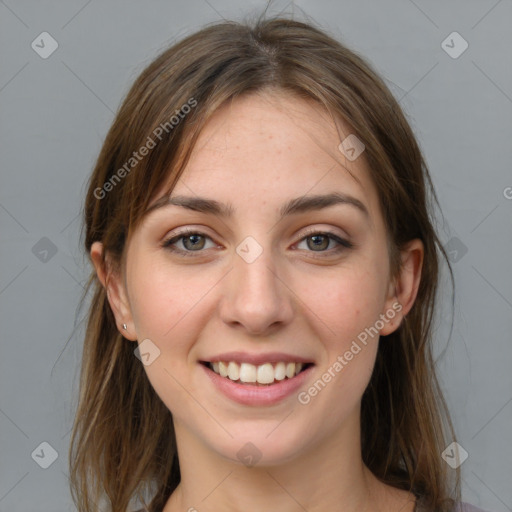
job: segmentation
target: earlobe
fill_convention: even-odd
[[[94,242],[91,247],[90,254],[97,275],[99,280],[106,291],[108,300],[113,313],[116,319],[116,325],[122,336],[132,341],[136,341],[137,339],[134,329],[130,306],[127,297],[126,291],[120,275],[109,265],[108,256],[103,259],[103,244],[100,242]]]
[[[393,316],[380,332],[381,335],[388,335],[395,331],[399,326],[402,320],[412,308],[416,298],[421,280],[424,252],[424,247],[421,239],[413,239],[407,243],[401,251],[401,265],[399,274],[395,280],[391,283],[388,298],[386,301],[384,314],[392,310],[397,313]]]

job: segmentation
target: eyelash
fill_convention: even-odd
[[[338,246],[330,250],[318,251],[307,251],[313,253],[327,253],[330,255],[339,253],[347,249],[353,248],[354,244],[344,239],[329,231],[321,231],[312,229],[305,233],[298,243],[299,243],[314,235],[318,235],[325,236],[338,243]],[[189,236],[197,235],[211,240],[211,237],[199,231],[190,230],[186,230],[162,242],[162,247],[174,253],[188,257],[195,257],[195,253],[200,253],[205,251],[203,250],[194,251],[178,249],[172,245],[180,240]]]

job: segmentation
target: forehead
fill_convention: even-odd
[[[279,206],[288,198],[311,194],[325,194],[337,191],[357,198],[366,206],[372,217],[376,214],[377,194],[366,165],[363,155],[352,161],[346,158],[339,148],[340,142],[350,135],[350,127],[341,121],[334,121],[324,109],[315,102],[287,94],[271,92],[239,97],[219,108],[209,120],[201,132],[185,169],[170,195],[207,196],[232,205],[242,202],[243,206],[269,203]],[[154,203],[163,195],[158,193]]]

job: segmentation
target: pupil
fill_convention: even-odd
[[[328,243],[328,238],[323,235],[314,235],[310,237],[313,241],[314,247],[319,248],[325,249],[327,247]],[[327,240],[327,246],[325,243]]]
[[[199,238],[201,238],[201,235],[189,235],[189,236],[185,238],[185,246],[187,246],[187,242],[191,242],[191,244],[190,244],[192,248],[195,247],[201,246]]]

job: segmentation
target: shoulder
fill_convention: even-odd
[[[453,512],[490,512],[483,509],[477,507],[468,503],[463,502],[459,502],[454,505]],[[417,502],[415,507],[414,512],[427,512],[427,509],[430,510],[425,504],[423,499],[419,498]]]
[[[454,512],[487,512],[470,504],[461,502],[455,508]]]

